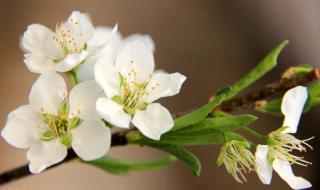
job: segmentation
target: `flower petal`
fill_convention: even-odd
[[[160,72],[158,73],[154,73],[151,78],[146,90],[149,94],[146,98],[145,102],[152,102],[162,97],[172,96],[178,94],[183,83],[186,79],[186,77],[185,76],[180,74],[181,73],[177,73],[169,74]]]
[[[24,61],[26,65],[30,72],[39,73],[43,73],[48,72],[53,70],[54,64],[53,60],[49,57],[45,55],[43,55],[32,53],[34,54],[25,54],[24,57]]]
[[[91,118],[91,119],[95,118],[99,119],[96,111],[96,107],[95,105],[97,100],[103,93],[103,91],[95,81],[87,81],[79,84],[74,87],[71,91],[69,96],[70,116],[75,115],[76,115],[82,119],[85,118]]]
[[[79,53],[75,54],[71,54],[69,55],[61,61],[57,63],[56,63],[54,67],[55,71],[62,72],[66,72],[71,70],[77,66],[87,58],[89,54],[87,51],[82,51]]]
[[[111,100],[107,98],[99,98],[96,103],[96,107],[97,111],[101,118],[105,119],[108,122],[118,127],[125,128],[129,128],[131,117],[130,115],[124,112],[123,107],[124,106],[120,105],[112,100]]]
[[[66,156],[67,154],[67,147],[61,144],[59,140],[55,139],[56,140],[47,141],[39,140],[31,146],[31,147],[27,153],[27,158],[30,162],[29,167],[30,172],[35,173],[39,173],[46,169],[46,168],[55,164],[62,161]]]
[[[76,129],[72,130],[73,139],[72,140],[72,147],[78,156],[82,159],[87,161],[90,160],[96,159],[101,157],[107,153],[110,147],[111,143],[111,133],[109,128],[105,126],[103,122],[100,120],[84,120]]]
[[[138,40],[144,43],[146,47],[150,49],[152,53],[153,52],[155,51],[155,44],[152,38],[150,38],[152,37],[148,35],[136,34],[132,34],[128,36],[124,39],[124,45],[128,44],[133,41]]]
[[[37,112],[42,112],[42,111],[56,115],[59,107],[64,98],[66,97],[67,93],[66,89],[66,85],[63,78],[59,75],[56,73],[45,73],[40,76],[36,81],[32,87],[29,97],[29,101],[30,103],[34,108]]]
[[[154,104],[149,104],[146,109],[147,110],[137,110],[132,120],[132,123],[146,136],[152,139],[156,140],[160,140],[161,135],[167,132],[172,128],[174,124],[173,119],[169,111],[164,107],[157,103],[152,103]]]
[[[124,76],[129,78],[131,73],[134,72],[136,77],[136,82],[140,83],[145,81],[149,78],[152,73],[154,69],[154,58],[152,52],[143,42],[139,41],[136,40],[128,44],[119,54],[117,58],[116,63],[115,65],[118,71]]]
[[[23,49],[28,53],[34,53],[42,55],[51,57],[52,59],[57,58],[60,56],[59,48],[58,47],[56,43],[52,38],[54,35],[54,33],[46,27],[42,25],[38,24],[33,24],[29,26],[28,26],[27,30],[24,32],[21,43],[22,49]]]
[[[291,89],[286,92],[284,96],[282,101],[281,110],[285,117],[284,121],[282,126],[288,127],[290,127],[283,132],[287,133],[296,133],[301,115],[303,111],[304,106],[308,98],[308,91],[306,87],[301,86],[297,86],[297,87]]]
[[[68,20],[63,23],[61,27],[63,28],[67,31],[69,30],[71,34],[75,39],[76,42],[78,42],[78,44],[82,44],[86,43],[89,39],[91,39],[94,34],[94,28],[91,22],[89,15],[87,14],[82,13],[78,11],[73,11],[71,15],[69,16]]]
[[[38,113],[29,105],[24,105],[15,110],[10,113],[9,113],[7,121],[5,126],[1,132],[1,136],[10,144],[16,147],[21,148],[29,148],[33,143],[39,139],[39,134],[37,128],[37,126],[43,126],[44,124],[39,117]]]
[[[117,33],[117,24],[114,28],[108,27],[98,26],[100,27],[95,27],[94,35],[93,36],[88,43],[88,48],[92,49],[91,50],[91,51],[97,48],[100,48],[104,46],[109,43],[109,42],[115,38],[119,41],[121,39],[121,35],[118,31]],[[88,51],[90,51],[89,49]]]
[[[121,94],[120,93],[120,81],[119,74],[113,64],[113,60],[109,56],[105,54],[98,61],[95,66],[94,72],[95,78],[97,82],[103,89],[108,98],[112,98],[113,96]]]
[[[263,184],[269,184],[271,183],[272,175],[272,167],[271,163],[269,163],[268,155],[269,151],[269,147],[266,145],[258,145],[256,149],[255,157],[256,165],[256,171],[258,175],[259,178]]]
[[[90,80],[94,80],[94,68],[97,61],[97,57],[95,56],[90,56],[92,57],[88,57],[83,64],[81,64],[77,67],[76,68],[77,78],[79,82],[87,81]]]
[[[275,159],[272,165],[274,169],[285,182],[293,189],[303,189],[312,187],[311,183],[305,179],[301,177],[298,177],[294,175],[290,164],[288,161],[278,160],[280,159]]]

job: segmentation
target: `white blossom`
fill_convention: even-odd
[[[117,25],[113,28],[100,26],[95,28],[95,32],[93,38],[88,42],[88,47],[92,47],[99,48],[100,51],[95,51],[96,53],[92,56],[88,58],[85,62],[77,67],[76,70],[79,81],[94,80],[94,67],[96,63],[100,56],[104,56],[108,55],[110,59],[115,60],[120,51],[128,44],[133,41],[138,40],[144,43],[144,45],[148,48],[153,52],[155,51],[155,47],[154,43],[152,39],[149,35],[136,34],[132,34],[126,37],[122,37],[121,33],[117,29]]]
[[[67,97],[66,84],[61,76],[53,72],[49,72],[41,75],[34,84],[31,90],[29,98],[29,105],[24,105],[13,111],[9,115],[5,126],[1,133],[4,139],[10,144],[18,148],[28,148],[27,157],[30,163],[29,168],[32,173],[39,173],[48,167],[61,161],[66,157],[68,148],[71,147],[82,160],[91,160],[96,159],[104,155],[109,150],[111,139],[110,129],[104,126],[104,124],[97,115],[95,108],[95,101],[103,93],[101,88],[93,81],[84,82],[79,84],[72,89],[68,101]]]
[[[152,139],[159,140],[162,134],[170,130],[173,126],[173,119],[169,111],[158,103],[152,103],[156,100],[162,97],[171,96],[178,94],[183,83],[187,78],[179,73],[168,74],[163,72],[154,72],[154,58],[151,49],[143,42],[136,40],[127,45],[117,56],[115,60],[107,54],[101,57],[95,66],[95,76],[96,80],[104,90],[106,97],[98,98],[96,105],[97,110],[100,116],[108,122],[118,127],[129,128],[130,122],[142,132],[146,136]]]
[[[24,33],[21,42],[22,49],[25,51],[24,61],[30,71],[37,73],[44,73],[50,71],[66,72],[73,69],[97,53],[97,50],[101,49],[103,44],[96,38],[102,38],[100,34],[99,29],[95,29],[92,24],[88,15],[76,11],[75,10],[65,22],[57,22],[55,32],[42,25],[38,24],[31,24]]]
[[[283,126],[279,129],[273,132],[268,135],[267,145],[258,145],[255,155],[256,159],[257,173],[263,184],[271,184],[272,172],[274,169],[285,182],[293,189],[302,189],[312,187],[311,183],[304,178],[295,176],[291,167],[292,164],[306,165],[311,164],[301,157],[293,155],[291,151],[296,150],[302,152],[306,151],[307,146],[311,148],[306,142],[308,140],[300,140],[288,133],[296,133],[301,115],[305,104],[308,98],[308,91],[306,87],[298,86],[286,92],[283,98],[281,108],[284,118]]]

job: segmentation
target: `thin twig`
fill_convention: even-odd
[[[264,88],[260,90],[253,92],[240,96],[233,98],[221,104],[216,110],[219,110],[228,112],[232,111],[237,108],[244,106],[248,106],[254,104],[256,101],[265,99],[279,93],[282,93],[287,90],[296,86],[305,84],[314,80],[319,80],[319,74],[316,68],[314,71],[301,76],[288,79],[280,79],[268,85]],[[31,175],[29,171],[28,165],[25,165],[14,169],[0,174],[0,185]],[[115,146],[128,145],[126,137],[127,131],[123,132],[119,132],[112,135],[112,141],[111,146],[113,147]],[[68,152],[68,155],[65,160],[57,164],[48,168],[53,168],[71,160],[78,158],[74,151],[71,148]]]

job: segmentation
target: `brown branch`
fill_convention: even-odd
[[[314,80],[318,80],[320,79],[318,70],[314,69],[313,71],[304,75],[291,78],[287,79],[288,78],[281,78],[276,81],[257,91],[252,92],[242,95],[236,97],[222,103],[216,110],[228,112],[234,111],[237,108],[245,106],[249,106],[253,105],[256,101],[263,100],[267,98],[269,98],[277,94],[283,93],[288,90],[296,86],[303,85]]]
[[[297,77],[289,79],[280,79],[268,85],[264,88],[260,90],[253,92],[240,96],[233,98],[221,104],[216,110],[219,110],[228,112],[232,111],[237,108],[254,104],[256,101],[265,99],[279,93],[285,92],[287,90],[296,86],[305,84],[314,80],[319,80],[319,75],[318,70],[315,69],[313,72]],[[25,165],[14,169],[0,174],[0,185],[31,175],[29,171],[28,165]],[[127,141],[126,136],[127,132],[119,132],[112,135],[112,141],[111,145],[112,147],[116,146],[127,145]],[[68,155],[64,161],[50,167],[48,168],[53,168],[71,160],[78,158],[74,151],[71,148],[68,152]]]

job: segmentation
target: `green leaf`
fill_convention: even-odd
[[[203,119],[207,117],[210,112],[215,108],[221,104],[225,97],[225,95],[226,94],[222,93],[215,98],[207,104],[196,110],[192,112],[178,118],[174,120],[174,128],[170,130],[173,131],[192,125],[195,124],[199,122]]]
[[[259,79],[277,65],[277,59],[279,55],[283,49],[288,43],[288,41],[287,40],[282,42],[273,49],[258,65],[240,80],[233,85],[232,84],[232,89],[226,96],[225,100],[227,100],[233,97],[246,88]]]
[[[244,127],[248,125],[257,119],[256,117],[248,114],[244,115],[236,116],[230,116],[211,118],[207,118],[197,124],[174,131],[171,131],[161,136],[161,143],[173,144],[183,146],[201,145],[208,144],[223,144],[226,140],[226,136],[229,137],[227,140],[232,140],[235,135],[229,132]]]
[[[201,171],[201,164],[199,160],[195,155],[188,151],[184,148],[179,146],[168,144],[163,143],[159,141],[154,141],[150,139],[145,138],[141,138],[138,140],[132,141],[129,143],[144,145],[154,148],[164,151],[173,155],[185,163],[193,172],[196,176],[199,176]]]
[[[71,129],[75,129],[76,128],[80,125],[81,121],[82,120],[78,117],[73,117],[69,120]]]
[[[175,156],[170,155],[163,158],[157,160],[147,161],[139,161],[125,160],[121,160],[105,156],[105,157],[96,160],[90,161],[89,161],[84,162],[93,165],[110,173],[117,175],[125,175],[133,171],[141,171],[160,168],[165,167],[171,164],[177,160]]]

